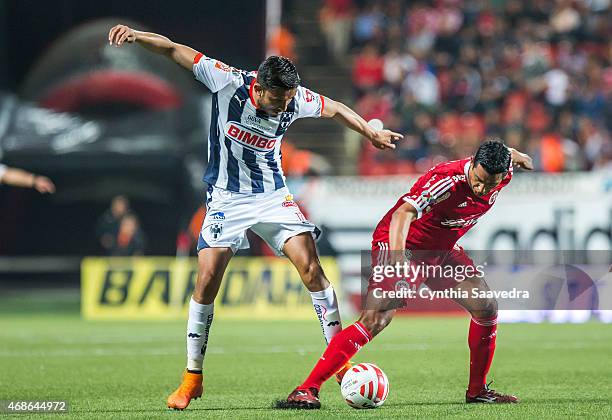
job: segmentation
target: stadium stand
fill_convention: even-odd
[[[608,24],[612,19],[608,1],[533,1],[483,2],[451,0],[403,2],[398,0],[374,1],[325,0],[320,11],[320,22],[327,37],[331,60],[348,66],[349,77],[340,78],[351,85],[353,93],[349,97],[366,118],[381,118],[387,127],[408,134],[396,151],[379,152],[364,142],[361,150],[357,172],[363,175],[378,175],[422,172],[439,161],[465,156],[485,136],[500,136],[510,145],[526,151],[535,157],[537,170],[549,172],[608,169],[612,166],[611,117],[612,87],[611,47]]]

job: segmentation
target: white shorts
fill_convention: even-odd
[[[286,187],[273,192],[255,193],[239,193],[215,187],[209,187],[206,205],[207,211],[198,240],[197,251],[205,248],[216,247],[230,247],[234,253],[239,249],[245,249],[249,247],[246,231],[250,229],[267,242],[277,255],[283,255],[282,250],[286,241],[290,238],[304,232],[310,232],[316,240],[321,231],[304,217],[289,191]]]

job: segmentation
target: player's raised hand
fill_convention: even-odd
[[[533,162],[532,158],[528,155],[520,152],[515,149],[510,149],[512,157],[512,161],[514,165],[520,168],[527,170],[534,170]]]
[[[374,136],[370,140],[373,146],[377,148],[382,150],[387,149],[395,149],[396,145],[392,143],[403,138],[403,135],[386,129],[382,129],[375,132]]]
[[[109,32],[108,40],[110,45],[121,46],[124,42],[131,43],[135,42],[136,38],[135,31],[128,26],[119,24],[113,27]]]

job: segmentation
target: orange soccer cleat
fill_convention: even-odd
[[[201,397],[203,392],[203,373],[191,373],[186,370],[183,374],[182,382],[180,386],[167,398],[167,407],[177,410],[184,410],[189,404],[192,399],[197,399]]]
[[[342,380],[347,371],[351,369],[353,366],[353,362],[349,361],[335,374],[337,383],[341,385],[342,384]]]

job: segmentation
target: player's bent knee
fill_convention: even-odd
[[[486,311],[488,315],[488,317],[492,317],[497,316],[498,310],[498,303],[496,299],[488,299],[486,303]]]
[[[492,318],[497,317],[498,311],[498,303],[496,299],[486,299],[480,304],[478,309],[471,311],[472,316],[478,318]]]

